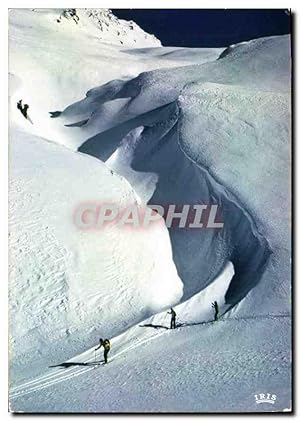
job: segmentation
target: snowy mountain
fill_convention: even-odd
[[[10,351],[11,407],[13,411],[69,412],[246,411],[281,411],[291,409],[290,352],[290,116],[290,40],[288,36],[263,38],[220,49],[161,47],[159,41],[132,22],[120,21],[107,9],[10,10]],[[95,201],[114,202],[122,206],[177,205],[202,203],[218,205],[224,229],[167,229],[162,218],[148,229],[130,230],[111,225],[103,230],[80,231],[73,221],[74,210],[82,203]],[[93,351],[99,337],[110,337],[112,346],[108,366],[94,368],[100,356]],[[17,110],[16,103],[21,98],[28,103],[32,124]],[[169,330],[170,317],[166,312],[172,305],[177,313],[177,330]],[[255,395],[261,393],[276,395],[274,402],[258,404]],[[216,299],[219,305],[221,319],[213,324],[214,313],[211,304]]]
[[[30,14],[31,18],[35,19],[42,20],[42,25],[47,21],[48,25],[51,25],[55,31],[61,32],[70,31],[73,35],[77,33],[85,32],[90,36],[96,37],[99,41],[114,45],[114,44],[126,47],[154,47],[161,46],[160,41],[154,36],[143,31],[135,22],[131,21],[120,20],[112,13],[110,9],[75,9],[68,8],[64,9],[32,9],[35,15]],[[19,11],[12,11],[13,15]],[[21,12],[24,17],[24,11],[21,11]]]
[[[133,21],[120,20],[108,9],[86,9],[84,12],[88,17],[93,19],[97,28],[101,31],[100,39],[112,44],[115,43],[130,47],[136,47],[140,46],[145,47],[157,47],[161,46],[161,42],[154,36],[145,32]]]

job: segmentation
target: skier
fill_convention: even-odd
[[[171,320],[170,329],[175,329],[176,327],[176,313],[172,307],[170,312],[167,313],[170,314],[171,314]]]
[[[20,99],[17,103],[17,108],[22,112],[23,107],[22,103],[22,99]]]
[[[212,308],[214,308],[214,321],[217,321],[218,317],[219,310],[217,301],[214,301],[212,304]]]
[[[25,118],[27,119],[28,117],[27,113],[29,106],[28,104],[24,104],[23,109],[22,111],[21,111]]]
[[[104,339],[104,341],[101,337],[99,340],[99,346],[94,350],[96,351],[101,348],[102,345],[104,348],[104,357],[105,365],[107,362],[107,356],[110,350],[110,341],[108,339]]]
[[[29,106],[28,104],[24,104],[23,106],[22,101],[22,99],[20,99],[17,103],[17,107],[26,119],[28,119],[28,115],[27,113]]]

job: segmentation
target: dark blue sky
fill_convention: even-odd
[[[286,34],[290,32],[290,17],[287,11],[282,9],[254,9],[250,10],[234,9],[221,10],[205,9],[112,9],[114,14],[122,19],[133,20],[137,23],[147,32],[152,33],[161,40],[163,45],[168,46],[213,47],[222,47],[235,43],[265,36]]]

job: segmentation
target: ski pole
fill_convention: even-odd
[[[94,350],[94,361],[96,364],[96,350]]]

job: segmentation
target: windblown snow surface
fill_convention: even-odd
[[[159,41],[145,33],[132,22],[120,21],[107,10],[77,10],[76,20],[67,10],[10,10],[10,207],[9,220],[10,264],[10,405],[13,412],[194,412],[276,411],[291,410],[290,311],[291,307],[290,170],[290,36],[262,38],[219,49],[161,47]],[[167,229],[163,220],[145,230],[127,230],[113,225],[99,231],[80,231],[73,223],[74,208],[86,201],[110,201],[121,205],[218,204],[224,227],[220,229]],[[96,366],[102,355],[93,353],[99,337],[110,337],[112,346],[107,366]],[[169,316],[165,311],[173,305],[179,319],[177,329],[169,330]],[[20,98],[29,104],[30,123],[15,107]],[[257,403],[254,394],[277,394],[274,403]],[[218,300],[221,318],[214,323],[211,303]]]

